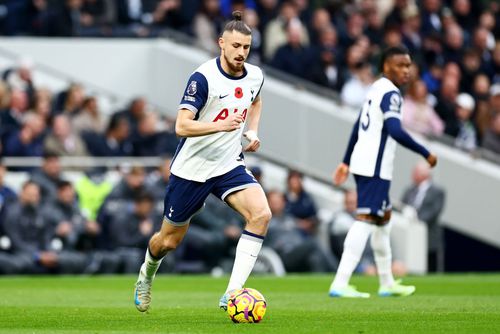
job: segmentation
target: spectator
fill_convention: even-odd
[[[258,29],[259,22],[259,18],[256,11],[253,9],[246,8],[243,17],[244,21],[249,27],[252,31],[252,37],[251,44],[250,53],[246,61],[254,65],[260,65],[262,61],[263,45],[263,37],[261,33]]]
[[[319,44],[314,47],[314,52],[310,70],[308,76],[309,80],[323,86],[328,87],[336,91],[339,91],[343,84],[342,71],[338,68],[337,57],[340,53],[337,47],[337,34],[335,29],[331,24],[323,28],[319,33]]]
[[[301,231],[297,229],[295,219],[285,211],[286,202],[283,193],[273,190],[268,192],[267,196],[272,216],[267,235],[263,245],[273,248],[279,254],[287,271],[296,272],[305,272],[309,271],[316,272],[325,272],[333,270],[337,267],[338,262],[333,256],[322,249],[319,244],[314,238],[304,236]]]
[[[473,116],[473,120],[478,132],[478,136],[481,141],[485,133],[490,126],[493,114],[490,109],[489,96],[490,84],[490,80],[486,74],[478,74],[474,79],[472,90],[472,95],[476,102],[476,108],[475,112]]]
[[[82,8],[80,21],[82,26],[81,29],[81,35],[86,36],[107,36],[111,34],[111,27],[117,20],[117,15],[116,0],[84,0]]]
[[[85,98],[84,90],[81,84],[74,83],[69,86],[68,90],[63,92],[58,96],[58,100],[55,109],[56,115],[61,113],[65,114],[69,117],[74,117],[79,113]]]
[[[122,115],[117,113],[110,118],[105,134],[94,133],[90,132],[83,135],[84,138],[89,151],[93,156],[105,157],[120,156],[129,156],[133,155],[133,147],[128,138],[130,137],[129,124],[126,118]]]
[[[65,0],[63,5],[57,10],[53,16],[50,21],[50,35],[52,36],[63,37],[80,36],[81,34],[82,23],[85,22],[86,16],[82,12],[83,0]]]
[[[456,77],[447,76],[443,75],[443,80],[440,89],[439,94],[437,97],[438,102],[436,105],[435,109],[440,118],[444,121],[446,127],[457,123],[457,117],[455,113],[455,105],[458,94],[459,84]],[[449,134],[446,130],[444,131]]]
[[[309,41],[307,28],[302,23],[298,17],[298,10],[295,4],[290,1],[284,1],[280,6],[279,15],[269,22],[264,33],[264,59],[267,61],[272,61],[278,48],[286,44],[287,42],[288,31],[287,31],[291,21],[295,21],[295,27],[301,30],[300,34],[300,45],[305,46],[309,46]]]
[[[5,232],[11,241],[11,251],[14,265],[16,266],[6,271],[13,273],[79,273],[83,272],[87,264],[87,258],[84,254],[67,251],[56,251],[53,247],[58,245],[52,241],[52,229],[44,219],[41,211],[40,198],[40,193],[38,185],[28,180],[23,186],[19,198],[19,202],[12,204],[6,213],[5,220]]]
[[[287,30],[287,43],[277,48],[273,58],[272,57],[271,65],[275,68],[287,73],[300,77],[304,77],[308,62],[308,58],[309,54],[308,50],[304,44],[302,44],[303,36],[303,27],[298,19],[294,19],[288,22]]]
[[[21,130],[11,132],[7,137],[4,143],[4,156],[29,157],[38,157],[42,155],[43,151],[43,144],[45,132],[45,124],[42,118],[36,114],[26,114],[23,123]]]
[[[444,128],[444,123],[429,104],[427,98],[427,89],[424,82],[420,80],[415,80],[409,86],[402,109],[402,121],[404,126],[409,129],[421,134],[438,136],[442,135]]]
[[[493,116],[490,128],[486,131],[483,140],[483,145],[482,143],[483,148],[491,151],[495,153],[500,154],[500,113],[497,113]]]
[[[320,36],[323,29],[332,25],[330,14],[325,8],[318,8],[313,12],[311,21],[308,27],[309,37],[311,45],[316,45],[320,44]],[[336,35],[336,30],[335,33]]]
[[[442,29],[442,23],[441,19],[440,10],[442,7],[442,0],[423,0],[422,25],[422,33],[425,35],[436,33],[441,33]]]
[[[0,235],[2,235],[3,229],[3,219],[5,211],[5,208],[9,206],[12,202],[16,201],[17,197],[16,193],[8,186],[4,184],[4,179],[7,169],[6,167],[0,159]]]
[[[474,151],[477,147],[477,133],[471,119],[475,106],[475,102],[471,95],[466,93],[462,93],[457,96],[455,114],[456,112],[456,121],[451,123],[446,124],[445,132],[449,135],[455,138],[455,146],[466,151]]]
[[[288,172],[287,183],[287,190],[285,195],[286,203],[286,212],[290,214],[294,217],[301,219],[305,219],[315,217],[317,212],[315,203],[313,199],[308,192],[305,191],[303,185],[303,174],[295,170],[291,170]]]
[[[168,185],[171,173],[170,171],[171,159],[172,158],[168,157],[163,159],[163,160],[159,167],[157,172],[153,174],[152,179],[149,183],[148,188],[154,198],[156,202],[161,204],[161,210],[163,210],[163,201],[165,196],[166,188]]]
[[[345,84],[342,88],[341,95],[341,99],[342,103],[353,108],[357,109],[361,108],[364,102],[365,96],[374,80],[374,77],[372,72],[371,65],[367,62],[360,62],[354,66],[354,71],[352,76]]]
[[[55,200],[57,196],[57,185],[62,178],[62,170],[59,157],[58,155],[51,152],[46,152],[43,156],[42,164],[41,169],[34,172],[31,176],[31,181],[36,184],[40,187],[41,197],[43,203],[51,202]]]
[[[422,221],[427,224],[428,232],[428,267],[429,271],[434,272],[438,270],[438,254],[443,251],[443,239],[441,227],[439,223],[439,218],[445,205],[445,192],[433,182],[430,169],[426,163],[418,163],[413,170],[412,176],[413,184],[405,190],[402,199],[403,203],[410,206],[416,210],[418,218]]]
[[[197,45],[213,54],[219,53],[218,37],[221,35],[222,27],[224,23],[224,19],[220,10],[220,2],[217,0],[202,0],[198,11],[193,20],[193,32],[196,38]]]
[[[172,139],[168,132],[162,130],[158,115],[154,112],[146,112],[139,121],[137,128],[137,134],[133,139],[132,143],[134,156],[160,156],[166,154],[173,154],[171,146],[169,142]]]
[[[461,90],[467,92],[472,92],[472,85],[475,77],[480,73],[481,69],[481,61],[480,56],[477,50],[473,49],[467,49],[463,54],[462,63],[461,61],[462,67],[462,72],[463,74],[460,83]]]
[[[109,224],[110,232],[110,248],[121,255],[124,266],[123,272],[130,273],[137,271],[142,263],[143,249],[147,247],[149,239],[153,233],[154,223],[156,217],[153,216],[153,208],[154,200],[152,195],[146,192],[138,192],[134,197],[132,209],[128,209],[120,210],[111,215]]]
[[[45,88],[40,88],[35,91],[35,98],[33,106],[29,112],[34,113],[40,116],[44,120],[45,124],[50,124],[50,118],[53,114],[52,107],[52,95],[50,91]]]
[[[461,55],[463,54],[464,44],[464,34],[463,30],[461,26],[457,24],[453,24],[447,28],[445,32],[444,42],[444,57],[446,62],[451,62],[460,63],[461,59]]]
[[[98,106],[98,102],[96,98],[91,96],[84,99],[81,106],[81,110],[71,119],[71,123],[73,128],[77,133],[82,134],[83,132],[102,133],[105,129],[105,120],[103,115],[100,111]]]
[[[17,67],[10,68],[4,71],[2,75],[2,79],[14,90],[18,90],[22,91],[26,93],[28,98],[28,105],[32,105],[35,96],[35,89],[32,78],[33,62],[30,58],[22,58],[18,60]]]
[[[374,6],[366,10],[364,15],[366,22],[366,26],[364,30],[364,34],[370,41],[371,45],[377,46],[382,44],[383,28],[384,26],[382,18],[379,11],[376,6]]]
[[[41,214],[45,222],[52,228],[53,237],[62,242],[62,249],[69,250],[83,250],[87,251],[92,250],[95,246],[95,241],[97,236],[100,232],[100,227],[95,221],[89,220],[84,216],[76,200],[75,191],[72,184],[68,181],[60,180],[57,185],[57,196],[55,201],[45,204]]]
[[[259,19],[259,31],[263,33],[265,32],[268,24],[273,19],[278,16],[278,0],[261,0],[256,3],[257,12]]]
[[[12,261],[11,268],[4,268],[3,270],[9,273],[24,273],[35,272],[37,261],[41,266],[52,267],[56,265],[56,259],[55,254],[48,252],[42,252],[49,249],[50,237],[50,230],[41,217],[40,196],[40,189],[37,184],[29,181],[23,184],[19,196],[19,200],[8,207],[5,214],[4,227],[4,232],[11,242],[11,247],[10,249]],[[36,254],[38,261],[33,259]]]
[[[355,10],[348,16],[346,24],[344,29],[339,29],[339,44],[342,49],[346,49],[352,46],[357,40],[359,38],[363,36],[364,29],[365,25],[365,21],[363,17],[360,12]]]
[[[421,23],[421,18],[419,8],[415,5],[411,5],[404,9],[403,14],[404,21],[402,25],[403,35],[403,41],[404,45],[408,48],[414,59],[417,63],[421,63],[422,60],[420,56],[421,51],[422,47],[423,41],[422,37],[420,33]]]
[[[28,101],[28,97],[25,91],[14,89],[10,93],[10,104],[8,108],[0,111],[0,115],[1,133],[3,138],[12,132],[16,131],[20,129],[22,125],[23,114],[27,111],[29,105]]]
[[[75,187],[77,194],[79,205],[84,216],[88,219],[94,221],[97,219],[98,212],[105,199],[112,190],[113,185],[106,177],[105,172],[100,168],[96,168],[88,171],[81,177],[78,180]]]
[[[124,110],[117,112],[118,115],[123,116],[127,119],[129,123],[130,135],[130,139],[134,139],[137,135],[137,126],[141,118],[145,115],[146,111],[147,104],[145,98],[141,97],[135,97],[130,103],[128,107]]]
[[[61,114],[54,117],[52,127],[52,132],[44,139],[44,149],[61,156],[72,156],[76,157],[83,156],[87,156],[88,152],[85,144],[80,135],[74,132],[69,121],[69,118],[65,115]]]

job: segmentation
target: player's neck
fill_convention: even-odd
[[[237,78],[243,76],[245,73],[244,67],[242,67],[242,69],[236,72],[231,69],[224,56],[221,56],[219,57],[221,68],[227,75]]]

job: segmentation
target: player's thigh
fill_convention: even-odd
[[[244,217],[247,223],[247,226],[260,227],[264,233],[267,231],[267,225],[271,217],[270,211],[266,197],[262,187],[258,186],[252,186],[232,193],[225,198],[225,200],[230,206]]]

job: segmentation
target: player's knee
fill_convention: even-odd
[[[272,217],[271,210],[270,212],[269,208],[265,208],[260,210],[253,215],[252,216],[250,219],[250,223],[255,224],[260,224],[267,225],[271,219]]]
[[[168,238],[164,238],[162,242],[162,249],[165,251],[172,251],[176,249],[180,242],[180,240],[176,238],[170,237],[166,237]]]

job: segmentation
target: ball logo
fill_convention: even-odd
[[[239,99],[243,97],[243,92],[242,88],[238,87],[235,90],[235,97]]]

